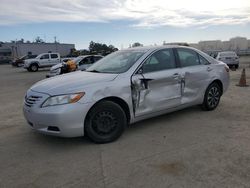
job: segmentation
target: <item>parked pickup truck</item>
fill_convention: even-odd
[[[60,54],[58,53],[43,53],[37,56],[37,57],[32,59],[28,59],[24,61],[24,68],[31,72],[35,72],[38,71],[39,68],[50,67],[57,64],[61,62]]]

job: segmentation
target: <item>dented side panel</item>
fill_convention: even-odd
[[[181,103],[184,104],[197,101],[198,102],[202,103],[204,95],[206,89],[209,84],[212,77],[211,74],[213,73],[210,71],[208,71],[208,67],[212,67],[209,65],[198,65],[196,66],[186,67],[182,68],[181,72],[181,76],[184,83],[183,82],[182,92],[182,96]]]
[[[174,76],[175,73],[178,73],[179,69],[171,69],[169,70],[161,71],[149,73],[142,75],[136,75],[132,77],[132,96],[135,116],[139,116],[144,115],[148,113],[152,113],[170,108],[180,105],[181,99],[181,81],[180,76]],[[145,79],[146,81],[148,83],[145,83]]]

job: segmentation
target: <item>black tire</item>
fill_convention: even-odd
[[[215,109],[218,105],[220,101],[220,98],[222,94],[222,88],[215,82],[211,84],[210,84],[207,89],[205,93],[203,102],[202,107],[203,110],[210,111]]]
[[[235,65],[235,68],[238,69],[239,67],[239,65]]]
[[[114,141],[119,138],[122,134],[127,124],[127,120],[126,115],[123,109],[117,104],[111,101],[104,101],[97,103],[90,111],[87,116],[85,122],[85,134],[93,141],[97,143],[106,143]]]
[[[29,67],[29,68],[31,72],[35,72],[38,71],[38,65],[36,64],[31,64]]]

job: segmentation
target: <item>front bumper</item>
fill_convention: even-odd
[[[27,69],[29,66],[29,64],[24,63],[23,68]]]
[[[61,71],[61,69],[57,69],[53,70],[49,70],[51,71],[46,75],[46,78],[54,77],[55,76],[60,75]]]
[[[239,65],[239,61],[224,61],[224,63],[226,63],[228,65]]]
[[[84,121],[87,114],[92,105],[91,103],[82,104],[78,103],[62,105],[53,106],[42,108],[40,106],[27,106],[24,101],[23,110],[24,116],[31,128],[36,131],[44,134],[63,137],[76,137],[84,135]],[[53,129],[50,128],[53,127]]]

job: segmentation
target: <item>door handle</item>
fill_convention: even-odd
[[[175,79],[176,79],[180,77],[181,76],[177,73],[176,73],[171,76]]]
[[[154,80],[154,79],[143,78],[139,79],[143,82],[145,89],[148,89],[148,82]]]
[[[210,67],[207,67],[207,71],[210,72],[208,71],[214,70]]]

